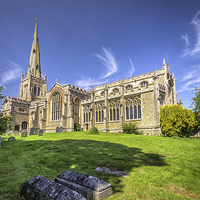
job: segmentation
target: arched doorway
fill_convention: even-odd
[[[18,131],[19,133],[19,127],[20,126],[16,125],[15,124],[14,131]]]
[[[80,119],[79,106],[80,102],[79,98],[76,98],[74,104],[74,123],[76,123],[80,124]]]

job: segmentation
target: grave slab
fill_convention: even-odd
[[[83,195],[86,199],[91,200],[100,200],[109,196],[113,193],[113,192],[111,184],[104,181],[95,177],[79,173],[69,170],[65,172],[56,177],[55,181],[64,185],[74,190]]]
[[[21,137],[27,137],[27,132],[25,131],[21,133]]]
[[[80,194],[65,186],[48,179],[39,175],[31,179],[24,183],[22,189],[20,193],[21,197],[26,200],[36,200],[34,199],[42,200],[49,199],[51,198],[57,200],[85,200],[85,198]]]
[[[9,136],[8,141],[15,141],[15,137],[10,137]]]

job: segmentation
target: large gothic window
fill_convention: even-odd
[[[52,110],[51,108],[52,114],[52,118],[53,122],[55,120],[59,120],[61,119],[62,111],[62,98],[60,93],[58,92],[57,92],[53,94],[52,99]]]
[[[141,100],[138,98],[137,98],[133,97],[135,98],[130,98],[126,99],[126,120],[141,119]]]

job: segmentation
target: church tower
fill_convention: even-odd
[[[45,97],[45,94],[47,90],[46,79],[46,75],[45,73],[45,77],[42,77],[41,71],[40,60],[40,54],[39,45],[38,34],[37,19],[36,21],[34,33],[32,45],[29,62],[27,74],[26,72],[25,76],[22,72],[21,79],[21,83],[20,85],[18,98],[29,101],[33,101],[41,99]]]

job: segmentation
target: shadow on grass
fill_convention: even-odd
[[[2,168],[12,164],[14,171],[15,169],[18,173],[16,177],[13,173],[13,176],[4,180],[13,181],[10,179],[19,179],[15,182],[19,184],[24,183],[24,175],[19,173],[28,173],[27,179],[32,178],[37,175],[41,175],[45,177],[53,180],[56,176],[65,171],[70,170],[98,177],[112,184],[115,191],[119,192],[123,189],[123,185],[121,183],[121,177],[106,173],[95,171],[95,168],[105,166],[109,167],[116,170],[121,170],[127,173],[127,174],[136,168],[144,166],[161,166],[166,165],[164,158],[165,157],[158,154],[142,152],[142,149],[129,147],[119,144],[102,141],[90,140],[83,140],[67,139],[56,141],[40,140],[30,141],[18,140],[14,142],[8,142],[3,139],[2,142],[2,158],[1,162]],[[12,193],[14,191],[8,191]]]

